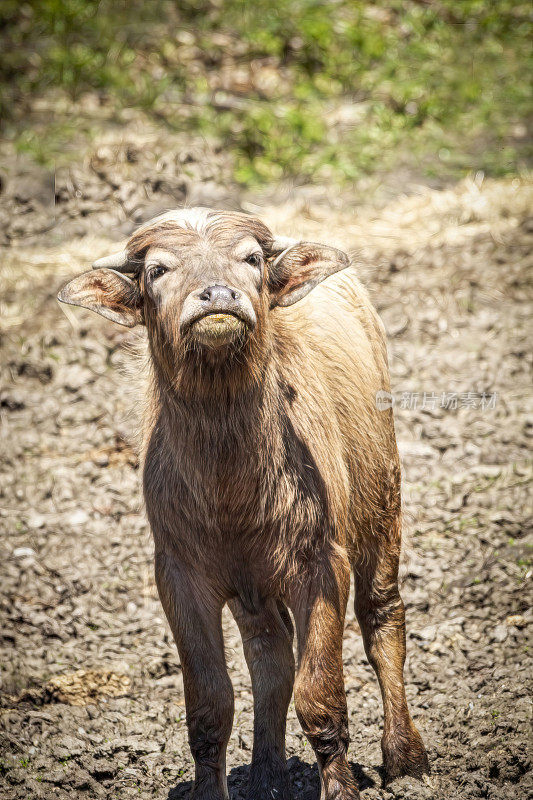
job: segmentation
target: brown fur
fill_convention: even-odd
[[[151,376],[144,436],[144,496],[155,543],[157,587],[179,649],[183,673],[191,749],[196,763],[195,800],[226,799],[225,751],[232,724],[233,694],[225,664],[221,624],[222,607],[228,602],[239,626],[252,679],[255,708],[254,742],[249,799],[290,798],[284,751],[285,717],[293,686],[297,714],[318,758],[324,800],[358,798],[358,789],[347,762],[348,733],[342,662],[342,638],[351,567],[355,573],[356,607],[367,654],[377,674],[383,697],[385,720],[382,746],[387,775],[421,774],[429,769],[424,747],[407,710],[403,680],[405,652],[404,613],[397,582],[400,547],[400,472],[392,413],[376,409],[376,391],[390,389],[383,328],[352,266],[334,275],[289,308],[270,308],[305,280],[311,288],[334,270],[320,245],[306,245],[277,259],[271,251],[273,237],[262,223],[245,215],[216,213],[196,225],[156,221],[133,236],[127,248],[143,306],[136,312],[147,326],[151,357]],[[223,351],[201,347],[179,329],[179,312],[188,290],[213,275],[250,295],[257,317],[256,328]],[[143,263],[154,247],[175,257],[171,299],[151,294]],[[231,250],[246,236],[260,243],[266,262],[260,279],[239,266]],[[298,641],[296,675],[292,648],[293,628],[288,609],[292,612]]]

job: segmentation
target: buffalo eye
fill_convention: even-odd
[[[260,253],[256,252],[248,255],[245,259],[246,262],[251,265],[258,268],[262,265],[262,257]]]
[[[148,276],[151,281],[152,281],[160,277],[169,271],[168,268],[162,265],[158,265],[149,269]]]

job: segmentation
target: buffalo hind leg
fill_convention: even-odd
[[[384,727],[382,745],[386,782],[402,774],[420,777],[430,769],[425,748],[420,735],[413,723],[407,705],[403,673],[406,651],[404,606],[399,593],[398,582],[398,570],[401,541],[401,531],[399,520],[393,526],[389,535],[373,542],[366,555],[354,563],[355,586],[355,611],[362,633],[366,654],[377,676],[381,690],[384,713]]]
[[[349,741],[347,708],[343,674],[342,647],[344,620],[349,589],[349,572],[346,568],[336,570],[335,576],[329,566],[318,580],[322,585],[316,590],[303,590],[291,603],[295,619],[298,642],[298,668],[295,682],[294,695],[296,712],[303,729],[316,755],[321,781],[321,800],[356,800],[359,796],[359,791],[346,757]]]
[[[226,667],[221,622],[222,603],[209,596],[209,591],[201,591],[192,577],[183,571],[169,555],[158,552],[155,561],[156,579],[159,595],[178,647],[183,675],[189,743],[195,763],[195,779],[190,800],[229,800],[226,777],[226,750],[232,727],[234,708],[232,687]]]
[[[248,611],[237,598],[228,603],[240,630],[246,660],[251,675],[254,703],[254,735],[252,759],[247,797],[251,800],[290,800],[291,796],[285,753],[285,736],[287,712],[292,693],[294,678],[294,658],[292,648],[292,624],[286,608],[280,601],[271,598],[255,613]]]

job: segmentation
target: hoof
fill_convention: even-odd
[[[192,790],[192,793],[188,796],[188,800],[229,800],[229,795],[221,793],[218,789],[210,788],[197,788]]]
[[[347,786],[343,786],[339,785],[328,787],[328,791],[324,796],[325,800],[360,800],[360,794],[358,789],[355,785]]]
[[[191,795],[188,795],[188,800],[229,800],[229,796],[226,781],[221,784],[218,780],[209,780],[207,781],[196,781],[191,791]]]
[[[276,763],[275,761],[255,767],[252,765],[249,784],[246,796],[247,800],[293,800],[293,796],[290,788],[289,775],[285,761]]]
[[[360,795],[359,790],[349,766],[345,761],[338,764],[332,764],[322,772],[323,786],[324,789],[322,797],[326,800],[360,800]]]
[[[396,778],[402,776],[410,776],[421,780],[424,775],[430,773],[428,757],[422,740],[417,730],[413,727],[407,734],[399,733],[393,736],[383,737],[382,742],[382,748],[385,773],[385,785]]]

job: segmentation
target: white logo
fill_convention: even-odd
[[[390,409],[394,406],[395,400],[392,394],[388,392],[383,390],[379,390],[376,394],[376,406],[378,410],[383,411]]]

